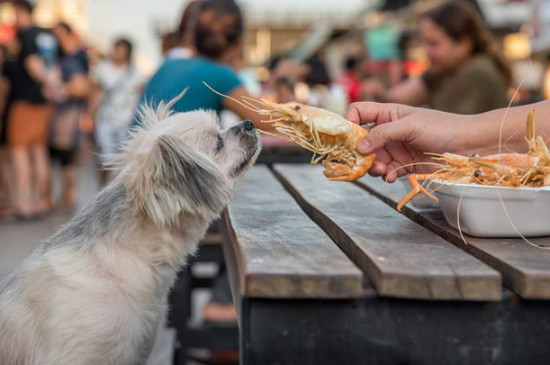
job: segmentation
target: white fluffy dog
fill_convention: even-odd
[[[156,109],[144,108],[142,112],[143,127],[136,131],[115,159],[121,171],[118,177],[69,223],[48,239],[25,261],[21,268],[0,285],[0,365],[142,364],[147,360],[155,335],[155,330],[166,308],[166,299],[177,272],[205,232],[210,222],[217,217],[229,201],[235,182],[253,163],[260,149],[257,134],[250,121],[245,121],[221,134],[215,114],[205,111],[171,114],[169,102]]]

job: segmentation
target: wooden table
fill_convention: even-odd
[[[234,298],[239,312],[241,364],[301,364],[543,364],[550,362],[550,251],[535,248],[518,239],[479,239],[466,236],[464,243],[458,232],[448,226],[440,213],[424,213],[407,207],[402,215],[394,209],[395,199],[381,179],[365,178],[356,183],[339,183],[326,180],[320,167],[300,164],[253,168],[238,187],[233,201],[223,215],[222,231],[224,251],[228,266]],[[404,190],[399,186],[391,185],[394,195],[401,196]],[[539,238],[536,243],[549,246],[550,238]]]

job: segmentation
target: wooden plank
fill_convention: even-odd
[[[411,206],[407,206],[402,210],[405,215],[429,229],[499,271],[503,278],[504,284],[517,294],[526,299],[550,299],[550,250],[539,249],[531,246],[521,239],[476,238],[464,235],[465,243],[461,237],[459,232],[447,224],[441,212],[424,212]],[[365,177],[357,183],[380,197],[393,207],[406,190],[401,184],[387,184],[378,178]],[[550,237],[543,237],[531,239],[534,243],[548,247],[550,246]]]
[[[237,274],[237,284],[241,294],[248,297],[269,298],[356,298],[362,295],[362,273],[318,226],[312,222],[266,167],[254,167],[246,176],[243,182],[238,186],[232,202],[224,215],[224,235],[228,237],[224,245],[231,245],[235,258],[234,266],[229,269]]]
[[[242,268],[239,266],[237,258],[237,250],[241,255],[241,250],[236,249],[236,239],[227,208],[222,213],[220,223],[220,232],[222,235],[222,246],[224,254],[224,260],[227,268],[233,302],[235,305],[238,317],[240,327],[242,328],[241,318],[243,318],[242,299],[243,285],[244,279],[241,281],[242,273]]]
[[[367,273],[379,294],[385,296],[425,299],[490,300],[499,300],[501,296],[501,277],[496,271],[419,225],[403,216],[354,184],[332,182],[323,177],[320,166],[275,165],[275,171],[281,180],[307,213],[333,238],[355,263]]]

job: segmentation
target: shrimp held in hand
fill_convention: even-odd
[[[313,152],[312,163],[318,163],[321,159],[325,168],[324,175],[328,178],[335,181],[354,181],[365,175],[369,170],[375,158],[374,154],[367,156],[362,155],[356,151],[357,143],[368,135],[368,130],[348,121],[342,117],[332,112],[298,103],[277,104],[261,99],[261,105],[265,108],[257,110],[260,114],[270,115],[270,119],[263,122],[272,124],[276,130],[289,140]]]
[[[321,161],[325,168],[323,172],[326,177],[334,181],[353,181],[359,179],[367,173],[375,159],[375,155],[363,156],[356,149],[358,142],[367,136],[369,131],[347,120],[339,115],[326,110],[294,102],[279,104],[263,99],[256,99],[245,97],[240,101],[234,100],[243,106],[269,118],[261,122],[271,124],[279,134],[264,131],[260,132],[293,142],[314,153],[311,163],[315,164]]]

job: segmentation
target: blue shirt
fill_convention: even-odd
[[[161,101],[168,102],[188,87],[186,94],[175,104],[173,109],[177,112],[184,112],[199,109],[207,109],[214,110],[219,114],[223,108],[224,97],[214,93],[203,84],[204,81],[215,90],[227,95],[242,84],[236,73],[228,66],[219,64],[204,58],[195,58],[191,59],[169,59],[164,62],[151,79],[147,85],[141,98],[140,103],[146,102],[154,107]]]

